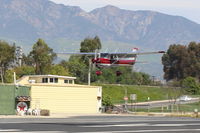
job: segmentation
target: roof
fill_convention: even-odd
[[[70,79],[76,79],[76,77],[65,76],[53,75],[27,75],[25,76],[32,77],[48,77],[57,78]]]

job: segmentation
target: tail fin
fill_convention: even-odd
[[[135,52],[139,50],[139,48],[134,48],[133,47],[132,52]]]

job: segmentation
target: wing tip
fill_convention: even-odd
[[[158,53],[165,53],[165,51],[158,51]]]

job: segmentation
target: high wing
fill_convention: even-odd
[[[65,52],[63,53],[57,53],[55,54],[66,55],[94,55],[98,53],[93,53],[79,52]]]
[[[103,53],[105,52],[100,52],[100,54],[105,54],[120,55],[141,55],[150,54],[154,54],[165,53],[165,51],[158,51],[154,52],[121,52],[123,53],[115,52],[111,52]],[[90,52],[92,53],[88,52],[90,53],[82,52],[74,52],[76,53],[70,52],[67,52],[63,53],[56,53],[58,54],[65,55],[69,54],[67,55],[95,55],[99,53],[94,53]]]
[[[165,53],[165,51],[158,51],[154,52],[129,52],[115,53],[109,53],[107,54],[118,55],[140,55],[153,54]]]

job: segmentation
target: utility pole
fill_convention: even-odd
[[[155,76],[152,76],[153,84],[154,86],[155,84]]]
[[[90,57],[89,59],[89,63],[88,76],[88,84],[90,87],[91,79],[91,67],[92,63]]]
[[[1,78],[2,84],[4,84],[3,73],[2,67],[0,67],[1,72],[0,70],[1,74]]]
[[[125,94],[124,98],[125,104],[125,111],[127,112],[128,111],[127,104],[128,100],[127,93],[127,88],[125,88]]]

